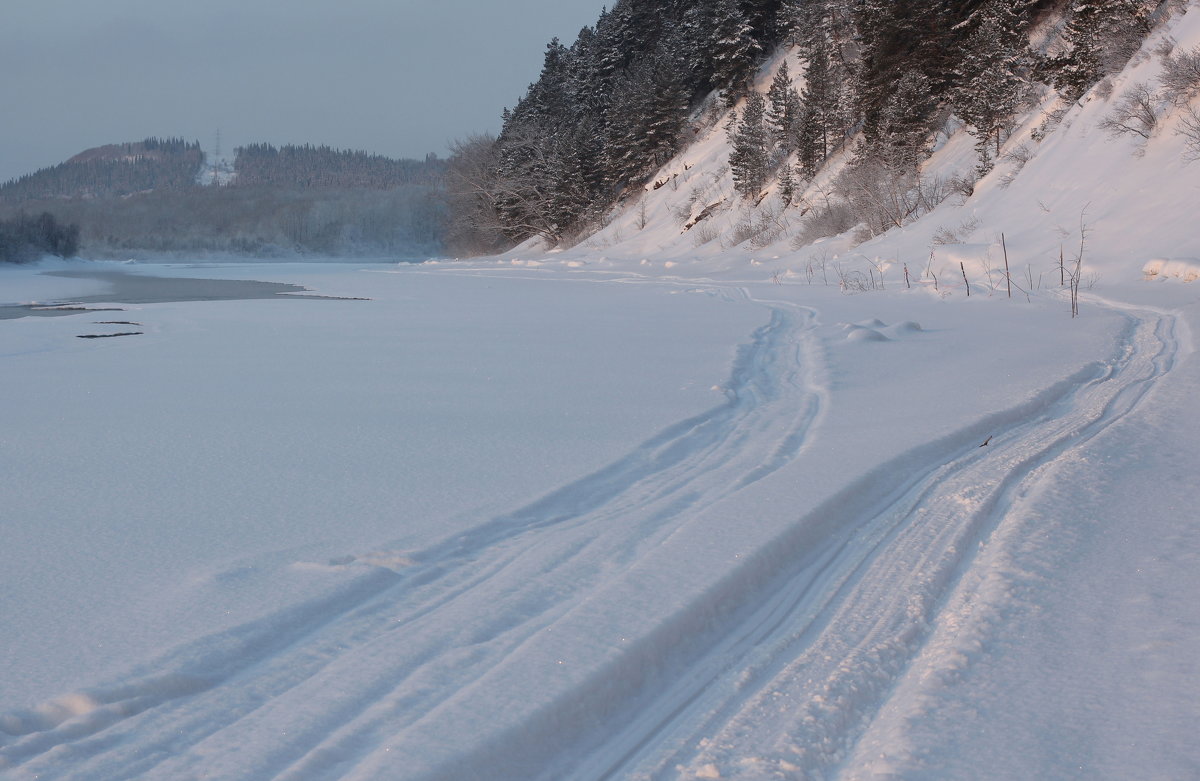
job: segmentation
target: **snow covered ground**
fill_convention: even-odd
[[[707,240],[680,227],[681,206],[713,204],[730,194],[723,122],[662,169],[653,188],[580,246],[560,253],[526,245],[498,259],[413,265],[103,265],[134,274],[297,283],[326,298],[115,304],[124,310],[0,320],[0,776],[16,779],[867,779],[1176,779],[1200,777],[1200,572],[1197,293],[1200,162],[1187,165],[1178,109],[1165,111],[1147,142],[1108,138],[1097,126],[1129,84],[1158,78],[1161,45],[1200,46],[1200,5],[1193,1],[1153,35],[1105,97],[1093,91],[1035,137],[1053,102],[1025,115],[1007,147],[1027,150],[919,220],[855,247],[846,235],[796,249],[786,231],[761,247],[731,239],[747,207],[727,199]],[[0,268],[0,305],[78,299],[102,309],[103,281]],[[944,177],[973,167],[972,139],[960,132],[942,140],[926,172]],[[1081,313],[1074,319],[1057,271],[1059,253],[1082,257]],[[876,273],[884,288],[858,292],[838,276]],[[1002,267],[1007,252],[1016,286],[1008,298]]]
[[[301,283],[320,295],[371,299],[216,301],[132,305],[113,311],[3,321],[1,494],[4,498],[0,758],[8,778],[464,778],[1183,777],[1194,775],[1200,626],[1194,492],[1192,288],[1176,281],[1128,287],[1120,304],[1089,297],[1078,320],[1059,297],[941,296],[922,288],[846,296],[835,287],[725,277],[695,280],[577,267],[486,262],[415,265],[121,266],[131,273]],[[7,269],[0,281],[10,302],[95,293],[95,282]],[[128,338],[76,339],[108,330],[142,330]]]

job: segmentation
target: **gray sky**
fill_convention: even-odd
[[[545,44],[555,35],[569,45],[583,25],[594,24],[605,0],[5,0],[0,45],[0,182],[56,164],[89,147],[156,136],[198,140],[211,155],[219,128],[224,153],[249,142],[324,144],[400,157],[423,157],[429,151],[445,154],[448,141],[474,132],[498,130],[502,108],[513,105],[539,73]]]

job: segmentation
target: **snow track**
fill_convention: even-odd
[[[329,573],[340,584],[289,608],[177,649],[117,680],[0,719],[0,767],[9,778],[572,779],[710,777],[793,778],[855,777],[902,740],[903,721],[884,716],[890,694],[960,665],[986,627],[960,632],[973,618],[951,594],[977,562],[977,553],[1035,482],[1052,478],[1056,462],[1126,415],[1173,364],[1179,348],[1173,315],[1131,310],[1116,352],[1018,406],[880,465],[808,511],[772,508],[781,521],[740,551],[726,520],[772,491],[768,484],[809,447],[830,402],[816,312],[786,302],[762,302],[771,318],[738,353],[722,405],[660,433],[607,467],[519,509],[417,550],[381,550],[325,563],[297,563]],[[866,758],[854,754],[865,731],[883,731]],[[744,290],[717,288],[719,294],[749,298]]]
[[[781,575],[744,619],[730,625],[708,662],[715,675],[677,683],[659,714],[649,713],[619,739],[629,746],[620,764],[607,767],[601,777],[675,778],[688,777],[803,778],[874,777],[894,771],[887,751],[904,752],[903,716],[882,717],[886,703],[902,680],[911,689],[936,688],[962,668],[986,639],[988,619],[972,616],[973,596],[958,595],[954,609],[947,609],[949,597],[993,532],[1036,481],[1053,479],[1055,463],[1131,412],[1155,381],[1173,367],[1179,348],[1173,315],[1129,311],[1129,324],[1113,358],[1045,391],[1034,401],[881,468],[802,522],[801,526],[838,524],[804,565]],[[879,733],[867,752],[846,761],[869,726]],[[910,706],[923,700],[910,689],[903,700]],[[935,629],[944,633],[937,647],[927,643]]]

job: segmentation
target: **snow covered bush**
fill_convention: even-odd
[[[866,228],[864,240],[895,228],[900,228],[933,209],[953,192],[942,179],[925,177],[912,169],[895,167],[878,158],[865,158],[843,170],[836,182],[836,190],[845,197],[857,222],[862,222]]]
[[[792,241],[792,249],[800,249],[826,237],[838,235],[854,228],[858,221],[849,204],[844,202],[827,200],[823,206],[814,206],[805,216],[801,230]]]
[[[1176,132],[1185,139],[1185,148],[1184,159],[1188,162],[1193,162],[1200,159],[1200,112],[1193,108],[1188,108],[1184,112]]]
[[[1163,63],[1163,70],[1160,80],[1164,96],[1177,106],[1186,105],[1200,90],[1200,45],[1189,50],[1171,54],[1165,57]]]

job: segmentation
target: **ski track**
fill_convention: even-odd
[[[1038,400],[1004,416],[1007,424],[972,428],[943,462],[929,461],[898,486],[886,469],[876,475],[896,490],[869,513],[843,518],[842,533],[830,535],[818,560],[780,578],[745,618],[730,625],[707,662],[714,672],[702,683],[681,681],[663,698],[664,706],[648,713],[609,746],[625,749],[617,765],[600,756],[581,778],[743,777],[748,778],[864,778],[862,768],[843,765],[862,733],[873,723],[939,623],[951,626],[969,619],[942,613],[955,586],[969,569],[987,538],[1036,481],[1052,479],[1054,461],[1081,447],[1138,405],[1157,379],[1172,369],[1179,349],[1174,315],[1125,309],[1128,325],[1112,359],[1044,392]],[[951,675],[980,648],[980,627],[958,647],[940,648],[912,684],[919,689],[938,665]],[[895,767],[883,760],[866,773],[888,772]],[[978,442],[994,431],[986,450]],[[902,725],[889,734],[893,742]]]
[[[357,577],[326,596],[182,647],[112,683],[71,694],[30,710],[0,715],[0,766],[15,777],[76,778],[188,777],[211,773],[233,777],[286,776],[293,770],[307,778],[340,775],[346,760],[374,744],[377,717],[386,710],[386,729],[401,729],[455,696],[530,638],[551,625],[599,583],[617,577],[676,528],[687,513],[725,497],[785,465],[803,446],[825,398],[813,310],[772,304],[771,318],[738,353],[722,406],[668,428],[615,463],[526,506],[421,551],[348,557],[338,565]],[[718,288],[707,292],[733,299],[748,299],[747,291]],[[247,750],[261,729],[272,733],[256,752]],[[451,675],[457,684],[448,688],[435,684]]]
[[[1056,461],[1126,415],[1172,366],[1179,348],[1173,315],[1131,310],[1115,354],[1020,405],[878,467],[797,521],[769,549],[752,552],[734,574],[611,657],[579,673],[564,669],[552,701],[527,708],[508,727],[493,728],[490,708],[506,707],[523,682],[537,681],[555,648],[552,634],[596,610],[607,586],[636,576],[636,564],[698,512],[756,483],[789,463],[810,441],[829,399],[814,311],[784,302],[759,301],[772,315],[736,358],[723,405],[666,429],[613,464],[528,505],[418,551],[381,551],[335,562],[349,579],[321,597],[175,650],[115,681],[0,718],[0,768],[13,778],[373,778],[393,775],[402,766],[404,778],[671,778],[712,773],[753,778],[833,778],[922,650],[980,547],[1035,480],[1046,479]],[[688,287],[735,299],[750,299],[748,291],[690,282]],[[478,726],[478,741],[466,747],[451,743]]]

